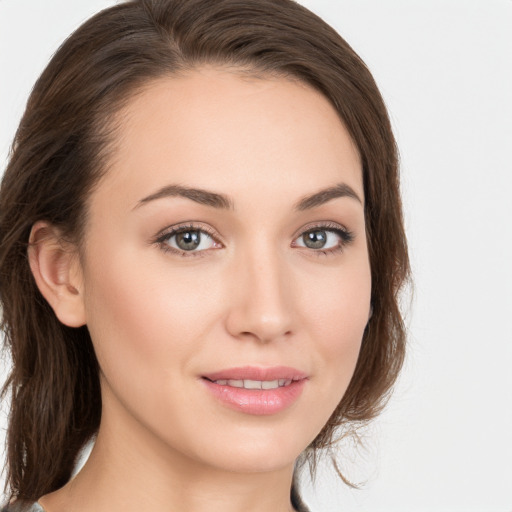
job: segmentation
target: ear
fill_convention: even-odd
[[[76,247],[72,244],[63,240],[59,229],[48,223],[40,221],[33,225],[29,240],[28,255],[30,267],[40,292],[51,306],[57,317],[63,324],[72,327],[80,327],[86,323],[86,318],[83,297],[83,282],[81,266]]]

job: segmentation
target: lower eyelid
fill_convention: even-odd
[[[153,239],[152,243],[156,244],[160,249],[166,253],[171,253],[180,257],[201,257],[206,255],[209,251],[223,247],[223,243],[219,241],[219,237],[204,226],[199,226],[189,223],[170,227],[163,230]],[[198,250],[191,250],[187,251],[173,246],[169,243],[170,239],[186,231],[197,231],[212,240],[213,247],[210,247]]]
[[[179,256],[190,257],[204,256],[213,249],[218,249],[224,247],[223,243],[219,241],[218,237],[203,226],[187,225],[180,225],[162,232],[152,241],[158,244],[163,251],[167,252],[171,252]],[[350,231],[337,225],[333,226],[329,225],[318,225],[316,226],[309,226],[293,239],[292,246],[308,250],[318,255],[326,255],[342,252],[347,246],[353,242],[355,235]],[[205,249],[186,251],[179,248],[171,246],[167,241],[172,237],[188,230],[193,231],[198,231],[209,237],[212,241],[214,246]],[[295,245],[295,242],[307,233],[315,230],[328,232],[336,234],[339,238],[339,242],[336,246],[328,248],[310,248],[304,245]]]

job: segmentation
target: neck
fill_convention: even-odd
[[[290,493],[293,475],[293,465],[266,471],[241,472],[210,466],[174,450],[150,434],[140,425],[133,425],[120,431],[119,424],[109,421],[108,415],[104,415],[97,439],[89,459],[76,477],[61,489],[42,498],[40,502],[47,512],[110,512],[117,509],[126,512],[137,512],[144,510],[195,512],[291,512]]]

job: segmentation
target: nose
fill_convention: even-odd
[[[239,339],[251,339],[265,343],[288,337],[292,334],[294,309],[293,304],[293,284],[288,266],[284,260],[275,249],[269,248],[269,250],[259,251],[238,259],[231,268],[230,277],[230,287],[231,293],[229,309],[226,320],[226,328],[231,335]]]

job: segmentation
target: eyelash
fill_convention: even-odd
[[[184,225],[180,225],[168,228],[156,236],[153,242],[159,246],[165,253],[169,252],[184,257],[204,257],[210,249],[206,249],[198,251],[183,251],[169,246],[168,241],[175,235],[189,231],[198,231],[207,234],[215,243],[219,244],[218,238],[216,234],[211,228],[204,226],[199,226],[191,223]],[[353,233],[340,225],[326,222],[307,226],[294,238],[294,241],[309,232],[316,231],[325,231],[334,233],[340,238],[340,242],[336,247],[325,250],[321,249],[315,249],[299,246],[294,246],[308,249],[318,256],[327,256],[340,253],[349,245],[352,243],[355,237]]]
[[[200,226],[193,224],[187,224],[185,225],[180,225],[165,229],[164,231],[159,233],[154,241],[165,253],[171,253],[179,255],[177,256],[190,257],[203,257],[208,250],[194,251],[183,251],[169,246],[168,241],[175,235],[189,231],[198,231],[205,233],[217,243],[219,243],[215,232],[210,227]]]

